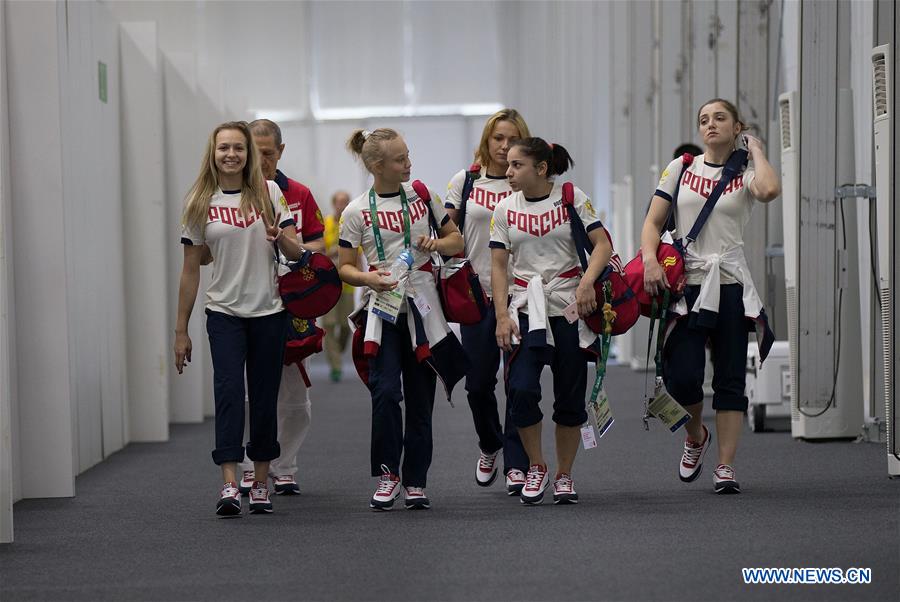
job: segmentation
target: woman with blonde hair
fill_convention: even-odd
[[[661,230],[674,203],[675,240],[684,240],[686,284],[683,297],[673,309],[678,318],[666,339],[663,354],[663,376],[666,390],[691,414],[679,470],[680,480],[692,483],[701,473],[703,458],[713,438],[702,420],[705,349],[709,342],[713,367],[713,400],[718,446],[718,464],[713,476],[715,493],[741,493],[733,465],[748,399],[745,394],[748,331],[756,330],[763,360],[774,338],[770,331],[743,252],[743,234],[756,202],[770,202],[780,195],[780,182],[758,139],[744,134],[745,128],[733,103],[717,98],[704,103],[698,111],[697,125],[705,151],[690,162],[678,157],[664,170],[642,229],[641,249],[644,265],[644,289],[651,295],[661,294],[670,286],[656,256]],[[733,156],[742,159],[736,150],[744,141],[750,161],[726,184],[695,241],[686,238],[719,181],[728,177]]]
[[[496,203],[513,193],[507,178],[507,154],[512,140],[531,136],[523,116],[516,109],[505,108],[490,116],[484,126],[480,142],[475,154],[475,163],[467,170],[461,170],[450,180],[445,205],[452,219],[459,225],[465,240],[465,254],[478,274],[483,291],[491,298],[491,274],[490,225]],[[528,459],[515,426],[511,423],[508,402],[503,426],[500,421],[495,391],[501,351],[495,344],[496,320],[492,303],[482,320],[476,324],[460,326],[462,344],[471,361],[471,367],[466,376],[467,399],[472,414],[480,452],[475,471],[476,485],[489,487],[499,475],[497,457],[502,449],[507,495],[518,495],[525,483],[525,474],[528,469]]]
[[[216,127],[210,135],[200,173],[186,198],[182,235],[184,259],[180,282],[174,350],[176,369],[180,375],[191,358],[192,345],[187,328],[198,290],[200,266],[206,244],[214,258],[212,279],[207,291],[205,307],[214,374],[216,444],[211,457],[221,467],[224,483],[215,512],[222,517],[241,514],[241,497],[237,482],[237,464],[243,460],[245,377],[249,389],[250,437],[246,447],[247,456],[254,462],[256,477],[250,492],[250,513],[267,513],[272,511],[267,482],[270,461],[279,457],[276,410],[286,332],[286,316],[277,288],[275,246],[289,260],[298,260],[301,251],[292,217],[276,183],[264,180],[259,157],[246,122],[227,122]]]
[[[339,237],[339,268],[341,279],[352,286],[367,287],[363,294],[364,304],[353,317],[356,327],[353,344],[354,359],[372,397],[371,475],[380,479],[369,504],[373,510],[389,510],[403,488],[406,509],[429,509],[431,502],[425,494],[427,474],[432,458],[432,415],[437,375],[449,392],[467,368],[464,352],[443,317],[432,271],[431,253],[454,255],[462,250],[463,240],[435,193],[428,191],[429,199],[423,198],[425,189],[409,185],[411,166],[407,145],[396,131],[384,127],[373,131],[355,130],[348,142],[349,151],[360,158],[375,180],[371,189],[351,201],[342,214]],[[357,249],[361,247],[371,270],[364,273],[358,266]],[[430,237],[430,223],[434,223],[438,238]]]

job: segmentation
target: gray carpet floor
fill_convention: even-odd
[[[490,489],[475,486],[473,474],[478,450],[462,386],[454,392],[455,408],[439,398],[435,409],[435,452],[427,489],[433,510],[374,513],[367,505],[375,483],[368,473],[370,409],[367,393],[351,370],[340,384],[327,383],[326,368],[319,359],[313,367],[313,427],[301,454],[301,497],[274,497],[275,514],[223,520],[213,516],[221,476],[208,455],[213,443],[213,423],[174,426],[170,443],[132,445],[78,477],[75,499],[25,500],[15,505],[15,544],[0,545],[0,600],[776,600],[897,600],[900,595],[900,482],[887,479],[884,446],[846,442],[810,443],[794,441],[786,432],[744,433],[736,466],[744,494],[720,497],[712,492],[713,449],[701,477],[693,484],[681,484],[676,475],[683,434],[670,434],[657,422],[645,433],[640,420],[644,375],[613,367],[607,385],[617,422],[594,450],[579,452],[574,474],[580,505],[526,507],[505,495],[500,479]],[[863,567],[872,569],[871,585],[744,585],[741,567]],[[549,417],[545,421],[545,449],[553,450]],[[549,387],[548,371],[544,371],[545,400]]]

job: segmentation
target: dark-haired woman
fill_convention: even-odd
[[[529,467],[520,497],[523,504],[540,504],[550,482],[548,465],[544,458],[541,442],[540,377],[544,365],[550,365],[553,376],[553,421],[555,425],[557,464],[553,485],[554,503],[576,503],[578,498],[572,477],[572,469],[580,438],[580,428],[587,420],[585,405],[587,361],[584,351],[597,339],[580,318],[570,324],[563,310],[575,301],[579,317],[583,318],[597,309],[594,283],[610,260],[612,249],[588,197],[575,187],[574,204],[594,246],[586,271],[582,273],[566,209],[562,201],[562,186],[553,179],[574,164],[566,149],[559,145],[550,145],[538,137],[514,140],[507,154],[509,184],[515,192],[498,203],[494,213],[491,240],[493,297],[497,322],[496,337],[498,346],[506,352],[508,402],[511,406],[512,417],[529,458]],[[511,260],[512,283],[507,280]]]
[[[734,105],[724,99],[713,99],[700,107],[696,122],[705,149],[682,174],[682,162],[680,157],[671,162],[663,173],[643,226],[641,243],[646,291],[652,295],[660,293],[669,285],[656,258],[659,235],[667,216],[677,182],[681,178],[675,210],[676,239],[681,239],[689,232],[716,182],[722,177],[725,164],[738,145],[739,136],[744,136],[750,160],[746,168],[728,184],[696,240],[688,247],[685,258],[686,286],[683,297],[674,308],[680,317],[666,339],[663,356],[664,382],[669,393],[691,414],[679,469],[679,478],[685,482],[692,482],[700,475],[703,459],[713,437],[702,421],[705,348],[709,341],[713,366],[713,401],[718,439],[718,464],[713,476],[714,491],[718,493],[740,493],[733,463],[748,401],[745,390],[748,331],[757,330],[763,359],[767,353],[771,334],[743,252],[743,234],[756,201],[770,202],[780,195],[780,182],[758,139],[742,134],[745,128]]]
[[[495,391],[501,351],[495,344],[496,321],[493,306],[489,306],[487,314],[478,324],[460,326],[462,344],[471,362],[471,366],[466,376],[466,392],[477,435],[480,452],[475,471],[476,484],[483,487],[491,486],[498,473],[498,455],[502,449],[507,494],[518,495],[524,486],[528,460],[515,426],[511,424],[508,401],[503,427],[500,421]],[[490,224],[496,204],[512,192],[506,173],[508,167],[507,154],[511,140],[531,136],[522,116],[515,109],[502,109],[487,119],[474,160],[480,168],[466,203],[464,220],[460,217],[461,199],[467,175],[467,170],[461,170],[450,181],[445,207],[456,224],[463,223],[466,256],[478,273],[482,288],[488,296],[492,296],[491,279]]]
[[[409,184],[411,165],[407,144],[395,130],[380,127],[372,132],[356,130],[348,141],[348,149],[361,160],[375,179],[371,189],[350,202],[342,214],[339,237],[339,269],[341,277],[347,284],[368,288],[364,293],[365,306],[357,317],[358,330],[354,334],[354,360],[368,362],[367,383],[372,399],[371,475],[380,478],[369,505],[373,510],[390,510],[403,487],[407,509],[428,509],[431,503],[425,493],[427,474],[432,458],[432,413],[437,373],[442,369],[441,353],[448,353],[461,367],[456,379],[461,378],[465,365],[462,349],[443,317],[431,268],[431,252],[453,255],[463,250],[463,238],[432,191],[430,206]],[[405,291],[394,321],[374,311],[375,295],[400,287]],[[390,267],[406,249],[412,252],[413,262],[398,280],[391,277]],[[361,246],[372,271],[364,272],[358,268],[357,250]],[[433,214],[438,230],[438,238],[431,238],[429,213]],[[401,400],[405,407],[405,425],[401,408]]]

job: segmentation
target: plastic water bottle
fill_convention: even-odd
[[[414,259],[412,252],[408,249],[404,249],[391,265],[389,269],[390,271],[390,281],[399,281],[400,277],[411,269]]]

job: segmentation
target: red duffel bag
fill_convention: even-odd
[[[684,288],[685,274],[684,262],[681,252],[672,244],[660,242],[657,251],[657,259],[664,271],[670,290],[674,292],[675,296],[679,296]],[[624,278],[627,284],[634,293],[642,315],[650,317],[651,307],[653,299],[644,289],[644,269],[642,253],[639,249],[637,256],[627,263],[624,269]],[[655,298],[658,303],[662,302],[662,295],[657,295]]]
[[[489,302],[477,274],[468,259],[464,255],[460,254],[454,257],[447,258],[436,272],[437,289],[445,318],[448,322],[454,322],[464,325],[478,324],[488,312]],[[420,180],[414,180],[411,185],[417,194],[427,204],[433,228],[437,231],[441,226],[435,222],[431,207],[431,197],[427,188]]]
[[[633,292],[621,274],[621,260],[615,251],[610,234],[604,227],[604,232],[614,251],[609,264],[594,283],[598,310],[583,320],[595,334],[602,334],[604,318],[602,308],[604,303],[609,301],[616,316],[612,326],[612,335],[619,335],[628,331],[636,322],[640,315],[639,308]],[[562,187],[562,202],[568,211],[576,248],[583,270],[587,270],[587,255],[593,251],[593,246],[590,242],[583,223],[574,206],[574,186],[570,183],[564,183]],[[604,281],[609,281],[612,289],[612,300],[606,299],[603,285]]]
[[[279,277],[278,287],[285,308],[296,318],[311,319],[325,315],[338,303],[342,290],[342,284],[334,263],[324,254],[307,251],[303,253],[298,261],[289,265],[290,272]]]

